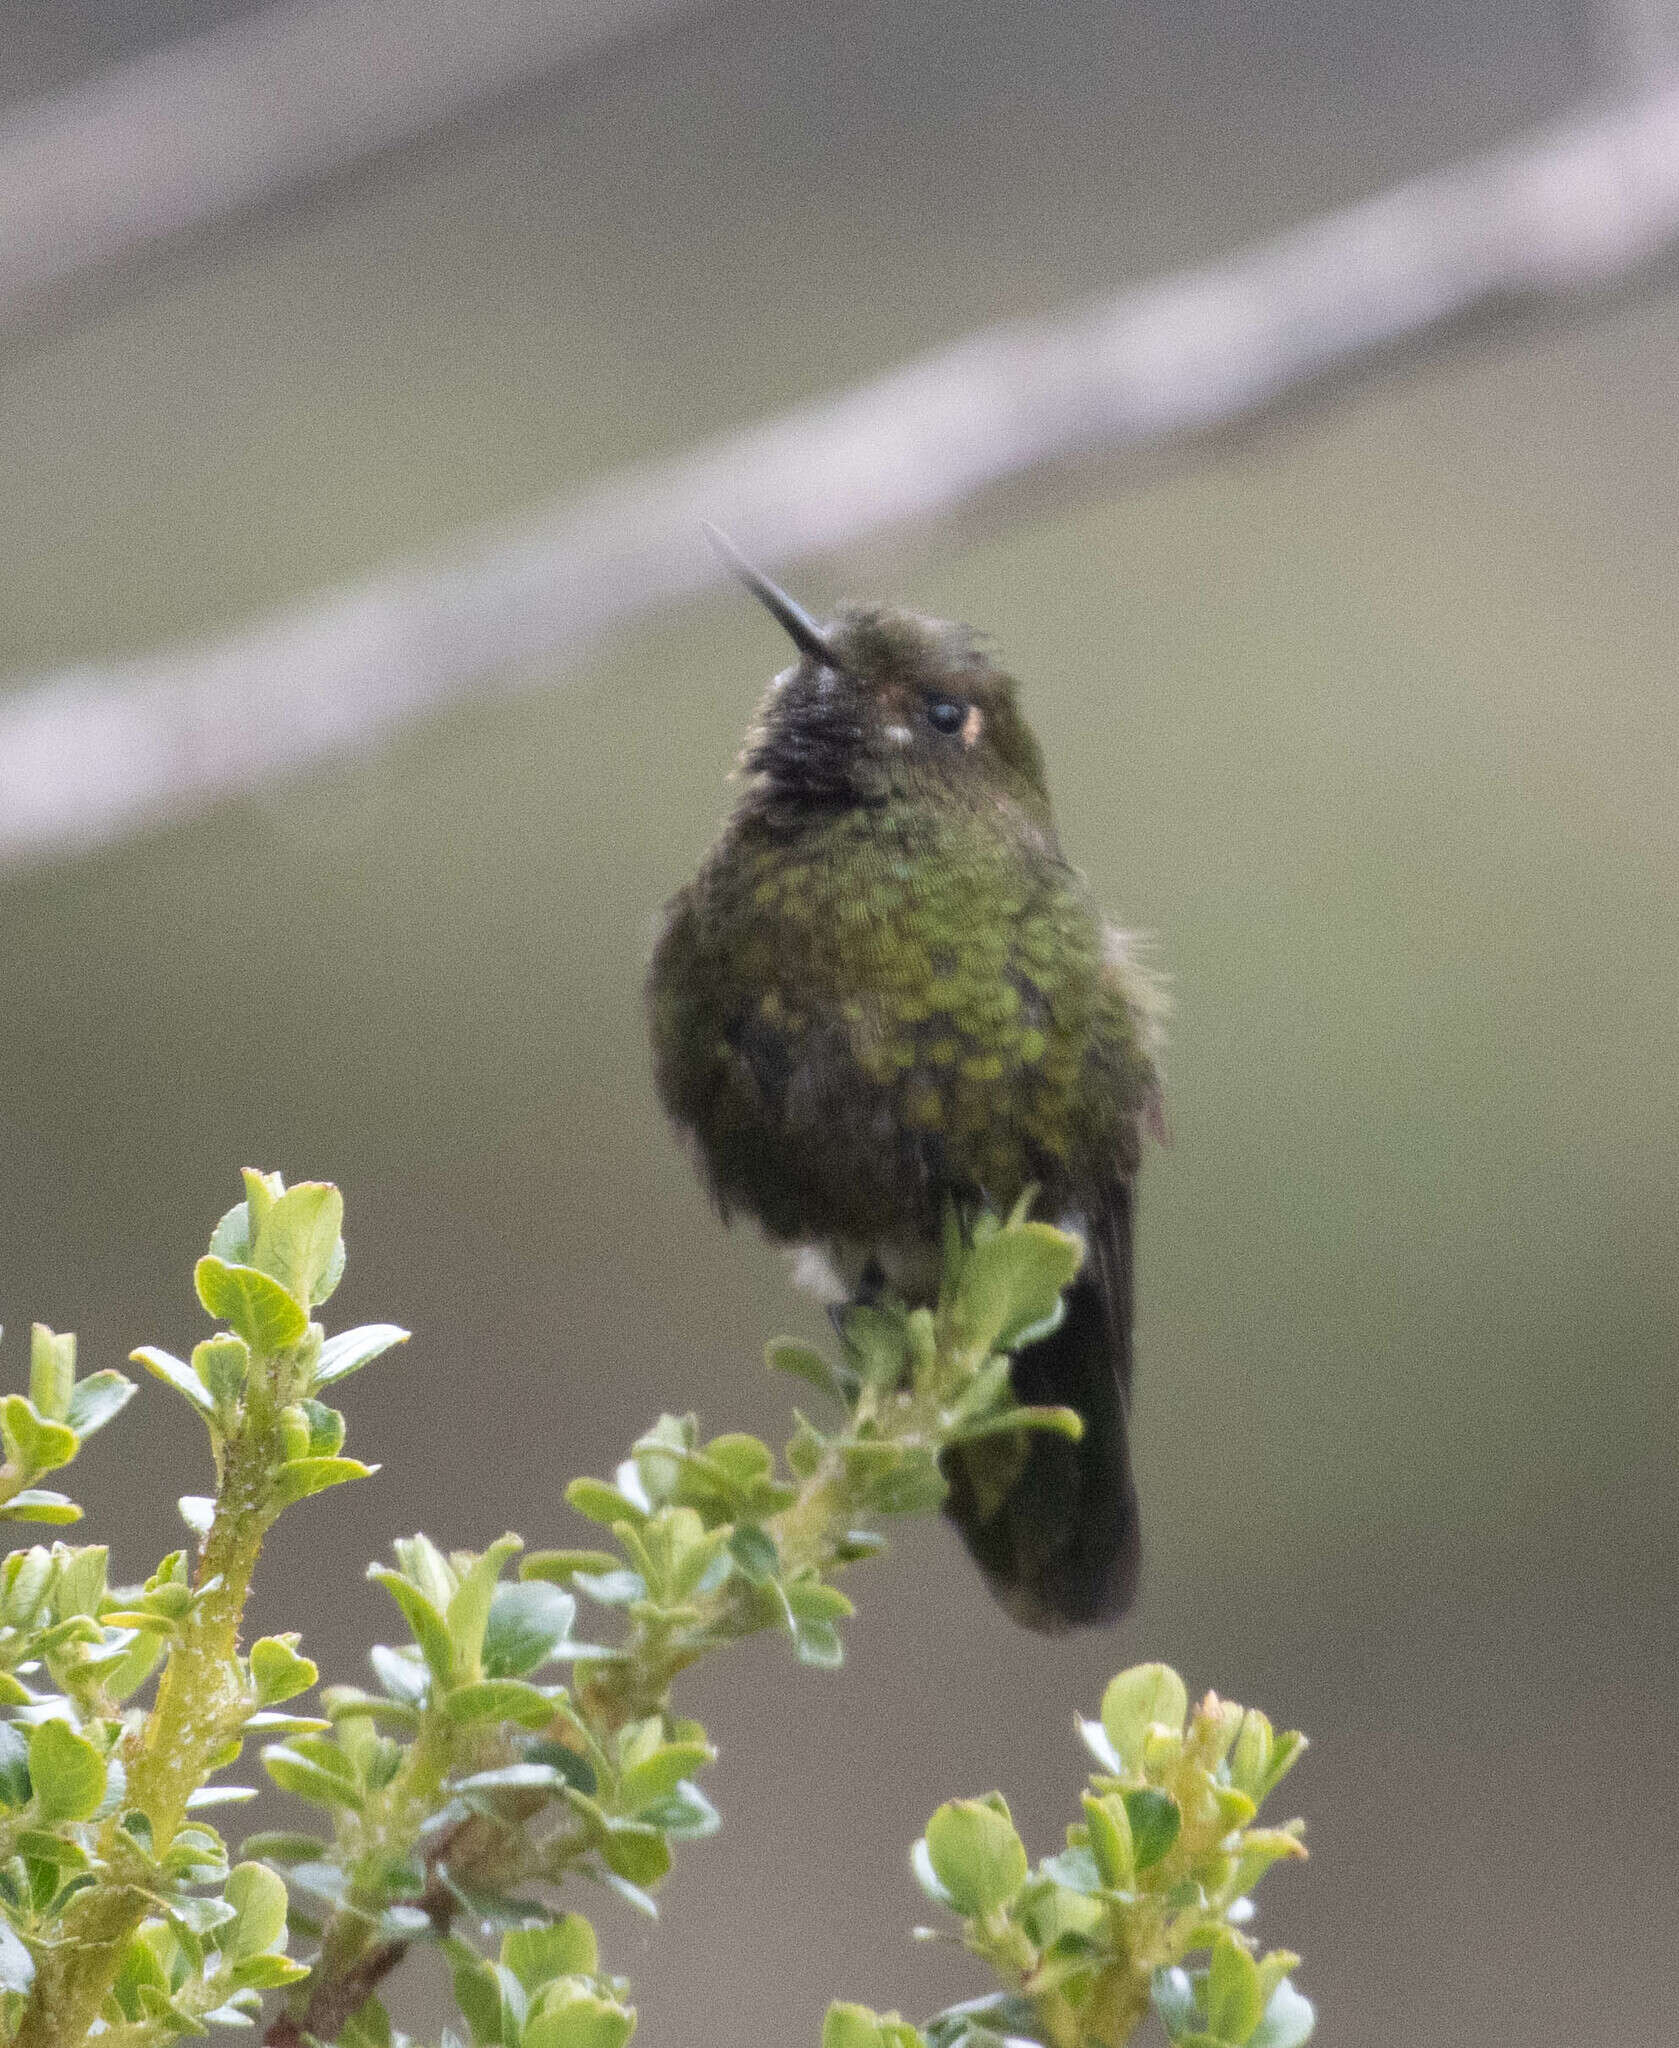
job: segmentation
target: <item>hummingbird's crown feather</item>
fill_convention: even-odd
[[[835,650],[858,675],[883,682],[922,683],[941,677],[972,679],[982,674],[999,675],[978,643],[978,636],[965,624],[940,620],[906,609],[877,605],[845,604],[837,612],[829,635]]]

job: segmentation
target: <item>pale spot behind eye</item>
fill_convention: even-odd
[[[912,743],[912,734],[910,728],[901,724],[890,724],[883,729],[883,736],[894,745],[906,747]]]
[[[977,705],[970,705],[960,731],[960,736],[965,746],[971,747],[977,743],[983,729],[983,713]]]

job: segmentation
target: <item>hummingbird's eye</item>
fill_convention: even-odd
[[[927,717],[934,729],[944,735],[955,735],[962,730],[968,714],[968,707],[959,701],[946,698],[932,698],[927,703]]]

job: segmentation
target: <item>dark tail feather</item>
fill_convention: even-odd
[[[1045,1632],[1115,1621],[1135,1594],[1140,1564],[1139,1514],[1129,1457],[1127,1411],[1131,1344],[1129,1302],[1103,1286],[1107,1261],[1097,1256],[1068,1291],[1066,1317],[1052,1334],[1015,1356],[1012,1381],[1022,1404],[1071,1406],[1084,1419],[1084,1434],[1078,1442],[1040,1431],[984,1440],[949,1452],[944,1463],[949,1492],[945,1507],[1001,1604],[1023,1625]]]

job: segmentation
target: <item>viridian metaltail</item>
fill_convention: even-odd
[[[724,546],[737,573],[790,636],[798,658],[771,681],[743,746],[738,804],[694,879],[669,904],[647,989],[657,1085],[668,1114],[691,1139],[721,1215],[751,1214],[774,1241],[811,1248],[852,1294],[889,1287],[912,1305],[936,1295],[945,1214],[1007,1209],[1034,1187],[1037,1213],[1079,1233],[1087,1251],[1058,1328],[1016,1354],[1010,1372],[1020,1402],[1076,1409],[1084,1434],[1022,1433],[1010,1476],[998,1487],[994,1445],[960,1446],[946,1454],[947,1511],[1000,1602],[1022,1624],[1045,1631],[1114,1621],[1133,1599],[1139,1568],[1139,1516],[1130,1458],[1134,1189],[1145,1133],[1160,1120],[1161,995],[1132,938],[1105,920],[1059,843],[1040,748],[1020,709],[1018,686],[966,628],[886,606],[847,603],[822,622]]]

